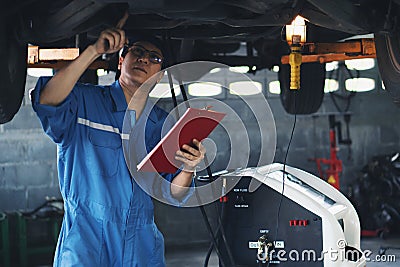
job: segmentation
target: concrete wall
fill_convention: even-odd
[[[58,186],[56,159],[56,146],[52,142],[44,133],[38,119],[31,106],[28,96],[29,90],[34,87],[37,79],[29,76],[27,80],[25,97],[20,110],[11,122],[1,125],[0,126],[0,211],[30,210],[35,208],[45,202],[45,197],[53,197],[60,198]]]
[[[20,111],[11,122],[0,126],[0,211],[10,211],[20,209],[27,210],[32,209],[44,202],[46,196],[59,198],[56,162],[56,147],[43,132],[38,120],[31,107],[29,99],[26,97]],[[377,154],[398,152],[400,143],[400,132],[398,108],[393,104],[385,91],[379,88],[369,92],[357,94],[352,100],[350,109],[352,113],[350,133],[353,143],[351,147],[351,158],[348,149],[344,146],[340,146],[339,158],[343,160],[344,171],[341,177],[343,192],[347,192],[348,185],[356,178],[361,167],[366,164],[370,157]],[[329,127],[327,114],[337,111],[333,105],[330,96],[326,94],[323,105],[315,116],[298,116],[296,128],[287,162],[290,165],[298,167],[317,174],[316,165],[307,159],[318,157],[329,157]],[[168,206],[156,202],[156,219],[160,229],[164,233],[167,245],[177,245],[209,242],[209,237],[198,208],[182,209]],[[287,148],[294,117],[286,113],[281,106],[279,96],[267,93],[267,97],[275,118],[277,133],[277,143],[275,161],[282,162]],[[237,105],[237,99],[225,96],[220,99],[236,109],[246,124],[251,141],[252,154],[244,156],[250,156],[249,165],[256,165],[259,151],[260,134],[255,124],[253,115],[249,112]],[[222,155],[229,153],[222,148],[218,153],[219,158],[213,166],[213,170],[218,171],[223,165],[224,159]],[[249,75],[251,79],[259,80],[265,86],[270,78],[266,72],[262,71],[255,76]],[[27,91],[34,86],[36,79],[28,76]],[[215,139],[216,143],[226,143],[225,139],[216,134]],[[205,208],[214,218],[215,211],[214,207],[210,206]],[[166,107],[170,105],[164,101],[161,105]],[[343,122],[343,117],[336,117]],[[235,137],[241,139],[240,133]],[[381,85],[379,80],[376,85]]]

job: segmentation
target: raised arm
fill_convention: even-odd
[[[97,41],[93,44],[88,46],[76,59],[66,66],[58,71],[46,85],[43,89],[40,96],[40,104],[56,106],[63,102],[70,93],[78,80],[91,63],[93,63],[100,55],[114,53],[120,50],[124,45],[126,41],[125,32],[121,29],[127,18],[126,14],[119,22],[116,29],[107,29],[102,32],[101,33]]]

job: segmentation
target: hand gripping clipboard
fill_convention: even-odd
[[[193,138],[201,141],[207,137],[215,128],[224,117],[227,114],[204,109],[188,108],[186,111],[171,129],[160,141],[153,149],[137,166],[138,171],[175,173],[182,164],[182,162],[175,160],[176,151],[180,150],[185,143],[191,145]]]

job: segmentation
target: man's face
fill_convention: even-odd
[[[124,57],[120,57],[118,66],[121,71],[120,79],[124,84],[132,86],[139,86],[145,82],[149,78],[161,70],[161,63],[157,63],[154,56],[158,55],[162,59],[162,54],[159,48],[152,44],[144,41],[140,41],[133,44],[130,48],[129,52]],[[145,51],[140,56],[141,52]]]

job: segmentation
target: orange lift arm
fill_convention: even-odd
[[[72,60],[79,56],[79,48],[62,48],[46,49],[42,49],[37,46],[28,46],[28,55],[27,62],[29,68],[48,68],[59,69],[68,64]],[[89,66],[89,69],[108,69],[109,65],[107,61],[101,60],[97,60]]]
[[[368,58],[375,58],[376,56],[375,43],[373,38],[364,38],[362,39],[354,39],[354,40],[336,43],[308,43],[304,44],[302,54],[302,63],[307,63],[314,62],[325,63],[335,61],[340,61],[353,59]],[[289,64],[289,55],[286,55],[281,58],[281,64]]]

